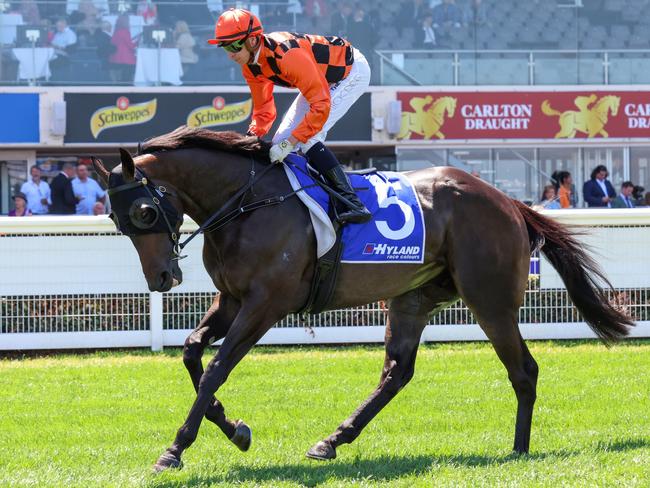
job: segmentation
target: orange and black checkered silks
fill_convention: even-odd
[[[253,101],[253,118],[249,130],[260,137],[267,133],[276,117],[275,105],[273,99],[273,86],[277,85],[286,87],[297,88],[310,104],[310,111],[291,134],[302,143],[306,142],[321,130],[327,119],[330,108],[330,97],[329,86],[339,82],[348,76],[354,60],[352,47],[349,42],[341,38],[283,32],[275,32],[263,36],[263,45],[256,64],[245,65],[241,70],[251,90]]]

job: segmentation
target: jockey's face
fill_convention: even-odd
[[[230,59],[234,61],[241,66],[248,64],[253,62],[254,56],[259,46],[259,37],[255,36],[247,39],[245,43],[243,48],[238,52],[232,53],[227,53]]]

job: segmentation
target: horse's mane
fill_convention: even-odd
[[[245,136],[233,131],[214,131],[206,129],[188,127],[184,125],[169,133],[149,139],[141,144],[138,151],[139,154],[149,154],[154,152],[190,148],[196,148],[213,149],[255,157],[263,161],[269,161],[270,143],[261,140],[254,136]]]

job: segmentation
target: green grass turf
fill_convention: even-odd
[[[531,342],[529,346],[541,369],[529,457],[511,456],[516,402],[504,369],[489,344],[428,345],[420,347],[414,379],[375,419],[353,444],[339,447],[337,460],[325,463],[305,459],[304,453],[312,444],[330,433],[375,388],[383,359],[382,347],[308,348],[257,348],[238,366],[218,394],[230,418],[242,418],[253,428],[253,446],[247,454],[237,451],[214,425],[204,420],[196,443],[184,454],[184,469],[153,476],[150,466],[171,442],[195,395],[177,349],[158,354],[147,352],[106,352],[0,361],[0,486],[61,486],[65,487],[116,486],[347,486],[650,486],[650,341],[631,341],[610,349],[594,342]]]

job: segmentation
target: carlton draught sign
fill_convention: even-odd
[[[548,139],[646,138],[650,136],[650,92],[606,91],[541,92],[399,92],[397,96],[402,104],[402,115],[401,128],[397,138],[401,140]]]

